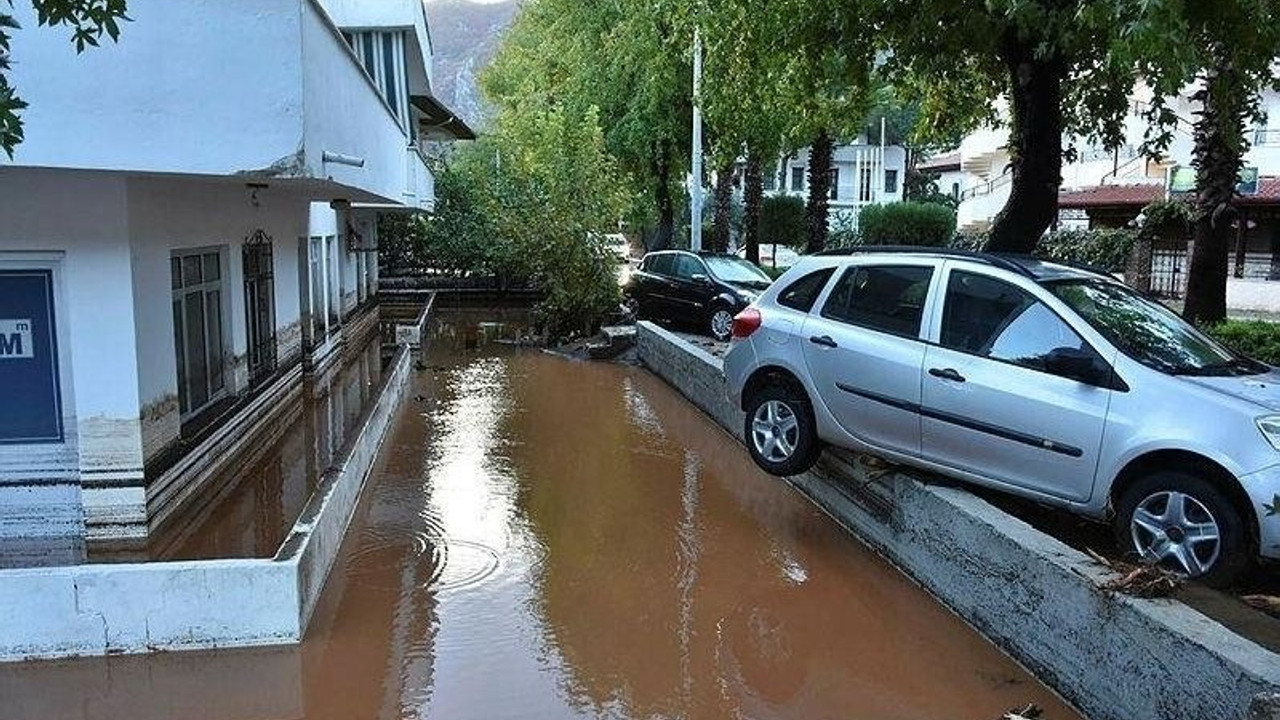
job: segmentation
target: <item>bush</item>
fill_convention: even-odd
[[[1229,320],[1206,328],[1209,334],[1232,349],[1251,358],[1273,365],[1280,365],[1280,324],[1271,322],[1256,320]]]
[[[863,243],[869,245],[905,245],[939,247],[947,246],[955,235],[956,223],[955,211],[938,204],[914,202],[901,202],[879,205],[868,205],[861,210],[859,217],[860,234]]]
[[[989,233],[985,231],[980,231],[976,232],[961,232],[956,234],[949,244],[949,247],[954,249],[972,251],[980,251],[984,250],[989,240]]]
[[[795,248],[802,247],[806,241],[805,202],[799,197],[784,195],[765,197],[761,208],[760,229],[760,245],[773,244],[784,245]]]
[[[1041,239],[1035,255],[1046,259],[1088,265],[1113,273],[1123,271],[1137,236],[1133,231],[1125,229],[1072,229],[1053,232]]]

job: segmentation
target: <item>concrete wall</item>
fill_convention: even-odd
[[[299,643],[359,499],[370,469],[401,400],[410,368],[409,349],[402,347],[378,390],[379,396],[373,407],[358,420],[360,427],[321,482],[274,560],[251,559],[92,565],[0,570],[0,642],[0,661],[92,655]]]
[[[1245,718],[1255,697],[1280,690],[1280,657],[1174,600],[1141,600],[1100,589],[1112,574],[1082,554],[961,489],[926,484],[909,473],[896,473],[874,481],[850,454],[829,450],[814,471],[787,480],[860,539],[887,557],[1001,648],[1010,653],[1094,720],[1173,720],[1177,718]],[[651,323],[641,323],[638,332],[639,359],[739,438],[744,414],[726,399],[721,361]]]

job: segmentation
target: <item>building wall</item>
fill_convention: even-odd
[[[133,351],[134,325],[125,205],[126,185],[123,178],[98,174],[0,168],[0,264],[16,268],[45,263],[55,268],[55,315],[59,333],[58,354],[66,439],[61,445],[0,445],[0,485],[59,480],[66,486],[6,497],[47,506],[34,518],[3,501],[5,517],[36,524],[23,534],[43,534],[73,531],[83,523],[79,485],[81,478],[100,482],[131,481],[142,477],[142,451],[138,430],[139,416],[136,355]]]
[[[242,251],[245,240],[259,228],[273,238],[275,321],[278,357],[282,363],[299,353],[301,340],[298,242],[306,233],[308,199],[283,190],[258,189],[256,207],[250,190],[238,182],[136,178],[128,181],[129,233],[133,264],[134,307],[138,326],[136,341],[144,455],[149,461],[176,440],[180,430],[170,262],[174,249],[218,248],[223,259],[223,306],[225,347],[229,393],[242,392],[248,385],[246,355],[248,346]]]

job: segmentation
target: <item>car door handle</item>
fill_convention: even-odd
[[[950,368],[941,369],[939,368],[933,368],[929,370],[929,374],[940,379],[956,382],[965,382],[966,378],[954,369]]]
[[[822,336],[810,336],[809,341],[814,344],[830,348],[837,348],[838,344],[829,336],[824,335]]]

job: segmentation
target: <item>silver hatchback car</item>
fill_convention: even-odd
[[[805,257],[735,319],[725,370],[729,397],[746,412],[744,434],[754,462],[771,474],[800,474],[814,463],[824,443],[859,450],[1101,519],[1112,518],[1117,538],[1135,556],[1216,585],[1230,584],[1259,558],[1280,559],[1280,372],[1226,349],[1166,309],[1102,273],[1020,257],[924,249],[884,248]]]

